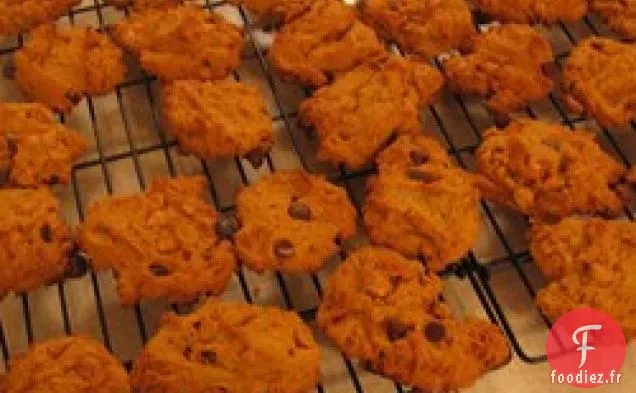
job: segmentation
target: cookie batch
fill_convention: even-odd
[[[219,212],[212,205],[204,176],[156,178],[147,189],[125,196],[109,196],[91,204],[77,229],[66,223],[52,187],[65,187],[71,182],[74,164],[89,150],[85,136],[57,121],[56,114],[71,114],[83,98],[110,95],[122,86],[131,63],[160,83],[162,124],[184,152],[204,161],[246,159],[258,170],[277,141],[266,99],[256,85],[232,79],[250,39],[244,29],[212,11],[181,0],[109,0],[108,5],[126,11],[126,18],[102,29],[53,24],[79,1],[0,1],[0,35],[29,34],[15,54],[14,81],[30,103],[0,103],[0,299],[79,276],[78,254],[94,271],[111,271],[121,304],[128,306],[160,300],[184,304],[207,298],[197,310],[185,315],[167,314],[128,372],[101,344],[78,335],[41,342],[11,361],[11,371],[0,379],[0,392],[126,393],[130,392],[305,393],[320,383],[320,349],[309,326],[295,311],[218,300],[239,266],[257,273],[314,274],[340,259],[329,274],[314,321],[336,348],[370,371],[420,391],[451,391],[472,386],[484,374],[507,363],[512,355],[506,336],[495,323],[471,317],[457,318],[444,300],[441,273],[462,261],[479,242],[482,229],[482,199],[505,206],[530,219],[530,253],[549,283],[537,293],[536,305],[551,321],[576,308],[592,306],[616,318],[629,340],[635,336],[634,313],[636,225],[617,219],[629,204],[630,183],[636,183],[636,170],[627,168],[599,146],[592,132],[539,119],[509,118],[558,90],[565,108],[604,127],[623,126],[635,120],[636,48],[633,43],[598,37],[582,39],[565,60],[559,81],[553,76],[555,57],[550,44],[534,24],[574,23],[592,11],[617,35],[628,40],[636,37],[636,7],[632,1],[475,0],[471,1],[363,0],[352,6],[338,0],[229,0],[253,15],[253,26],[276,32],[265,58],[281,80],[303,86],[309,93],[298,109],[298,125],[316,136],[316,158],[341,170],[372,171],[358,212],[346,189],[322,175],[301,170],[275,171],[238,190],[233,211]],[[475,153],[478,169],[471,173],[452,160],[442,142],[426,136],[420,114],[435,101],[445,85],[455,94],[474,95],[494,117],[498,126],[483,131]],[[477,29],[473,8],[500,23]],[[346,243],[364,233],[369,244],[351,250]],[[396,44],[402,56],[389,49],[389,44]]]

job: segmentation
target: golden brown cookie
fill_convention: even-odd
[[[598,214],[612,216],[619,215],[624,204],[617,186],[624,181],[626,169],[600,148],[591,134],[583,130],[573,131],[557,124],[531,120],[518,120],[511,123],[505,130],[491,129],[485,132],[483,143],[476,152],[479,168],[491,184],[485,182],[481,184],[482,190],[487,197],[509,205],[526,215],[548,218],[563,217],[574,214]]]
[[[113,25],[111,29],[114,40],[133,54],[147,72],[155,74],[164,81],[187,79],[207,80],[214,79],[223,79],[239,66],[244,41],[241,29],[227,21],[222,16],[195,6],[182,6],[163,10],[150,9],[133,14],[130,18]]]
[[[443,78],[437,70],[426,64],[414,62],[392,55],[387,60],[361,66],[337,78],[334,83],[318,90],[312,97],[301,104],[299,114],[300,120],[304,125],[314,128],[320,142],[318,157],[335,165],[344,164],[354,169],[360,168],[371,160],[378,151],[393,135],[401,133],[417,133],[421,131],[419,116],[420,110],[431,102],[443,84]]]
[[[70,229],[60,216],[60,203],[49,190],[43,188],[34,190],[20,189],[0,189],[0,298],[11,292],[25,292],[53,282],[63,277],[67,267],[72,246]]]
[[[505,22],[510,22],[524,24],[544,23],[551,24],[561,21],[571,23],[578,21],[586,14],[588,6],[587,0],[472,0],[481,11]]]
[[[41,24],[49,23],[54,21],[70,10],[70,8],[79,4],[81,0],[0,0],[0,36],[7,36],[25,32]]]
[[[0,170],[0,183],[4,182],[14,186],[27,187],[35,187],[41,185],[62,183],[69,184],[72,163],[85,153],[87,143],[85,138],[78,133],[57,123],[52,112],[42,104],[18,104],[0,103]]]
[[[535,261],[547,277],[555,280],[539,291],[537,301],[539,307],[550,319],[557,320],[561,315],[578,308],[594,308],[607,313],[619,323],[628,340],[636,336],[636,299],[634,295],[636,291],[636,223],[621,221],[608,221],[599,219],[567,218],[556,224],[534,224],[531,234],[531,250]]]
[[[461,47],[475,32],[471,13],[467,3],[463,0],[363,0],[357,3],[362,20],[374,28],[379,35],[386,39],[396,42],[401,48],[410,53],[425,57],[434,57],[450,50]]]
[[[597,13],[609,26],[612,31],[626,39],[636,39],[636,1],[632,0],[591,0],[590,5],[591,10]]]
[[[509,358],[510,352],[505,338],[496,326],[476,318],[454,319],[449,309],[440,299],[442,284],[434,274],[427,272],[418,262],[406,260],[400,255],[387,249],[366,247],[353,252],[332,274],[327,282],[323,300],[317,315],[317,322],[330,338],[347,356],[358,359],[370,369],[404,384],[426,391],[449,391],[470,386],[485,372],[506,362]]]
[[[88,27],[61,27],[47,24],[32,31],[31,38],[24,47],[15,53],[16,81],[27,96],[33,101],[40,102],[59,112],[68,112],[79,102],[84,95],[105,95],[112,91],[123,79],[126,71],[122,52],[106,35],[99,33]]]
[[[210,300],[199,309],[185,318],[170,314],[165,317],[157,334],[149,343],[134,365],[131,378],[133,390],[146,393],[183,392],[194,393],[246,393],[250,392],[305,393],[314,388],[319,378],[319,350],[309,329],[295,313],[284,311],[274,307],[261,307],[244,304],[219,302]]]
[[[379,176],[369,184],[369,192],[363,209],[365,227],[372,242],[392,248],[414,258],[421,257],[426,261],[427,267],[435,271],[443,270],[447,265],[464,256],[477,242],[480,224],[479,193],[473,183],[471,175],[456,167],[439,143],[425,136],[407,135],[400,138],[380,154],[378,160]]]
[[[131,391],[127,373],[120,363],[98,342],[91,338],[76,336],[51,339],[34,345],[27,353],[16,357],[11,364],[11,368],[5,383],[3,393],[51,393],[55,392],[74,393],[130,393]]]
[[[306,11],[284,25],[277,35],[269,52],[269,59],[285,80],[315,87],[327,84],[335,74],[351,70],[357,66],[386,56],[386,51],[373,30],[359,21],[353,8],[338,0],[316,0]]]
[[[273,124],[267,108],[267,103],[257,87],[243,83],[231,81],[177,81],[165,87],[164,100],[164,117],[167,128],[178,140],[183,150],[203,159],[214,159],[218,157],[246,157],[256,166],[261,166],[264,156],[270,149],[273,143]]]
[[[504,115],[520,109],[530,103],[547,97],[553,86],[553,82],[544,71],[544,66],[553,63],[553,55],[549,44],[539,32],[528,26],[511,24],[495,26],[485,32],[475,36],[468,42],[463,55],[452,56],[442,64],[450,84],[456,90],[479,95],[487,99],[486,104],[493,112]]]
[[[95,269],[113,269],[117,279],[118,291],[122,304],[132,304],[140,300],[163,297],[175,301],[191,301],[203,293],[218,294],[222,292],[231,276],[236,263],[231,244],[224,235],[215,233],[215,228],[223,222],[214,209],[204,198],[204,180],[200,176],[190,178],[160,179],[155,181],[147,192],[129,196],[107,198],[93,205],[79,231],[79,245],[88,254]]]
[[[185,0],[106,0],[106,4],[120,8],[124,8],[129,7],[136,11],[141,11],[149,9],[165,9],[178,6],[183,4]]]
[[[253,270],[260,272],[267,270],[278,270],[290,272],[316,271],[332,256],[338,252],[339,248],[338,242],[355,234],[356,230],[356,212],[343,189],[329,183],[322,177],[301,171],[277,172],[256,184],[242,190],[237,197],[237,212],[242,226],[235,236],[236,249],[240,260]]]
[[[618,42],[607,38],[597,37],[591,37],[579,43],[573,50],[567,61],[563,74],[563,89],[565,101],[573,112],[590,115],[596,119],[601,126],[624,126],[631,120],[636,119],[636,108],[633,104],[636,99],[636,79],[630,77],[636,70],[636,44]]]

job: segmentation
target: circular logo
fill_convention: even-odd
[[[608,384],[620,383],[620,370],[624,362],[626,351],[626,342],[625,337],[618,323],[605,313],[591,308],[582,308],[568,312],[556,321],[549,333],[546,346],[547,357],[552,370],[551,375],[552,383],[559,384],[568,384],[576,387],[590,388]]]

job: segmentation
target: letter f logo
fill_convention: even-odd
[[[587,345],[588,341],[588,332],[591,330],[601,330],[603,325],[587,325],[579,328],[573,332],[572,339],[574,343],[581,346],[577,348],[577,351],[581,351],[581,362],[578,368],[581,368],[586,362],[587,351],[594,350],[595,348]],[[581,342],[577,339],[577,335],[583,331]]]

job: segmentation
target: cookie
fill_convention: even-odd
[[[469,40],[461,55],[452,56],[442,63],[450,85],[456,90],[483,96],[486,100],[487,107],[497,114],[505,115],[523,108],[528,104],[546,98],[554,85],[543,69],[553,63],[553,55],[549,44],[539,32],[528,26],[511,24],[495,26]]]
[[[148,393],[178,392],[185,391],[192,393],[240,393],[255,392],[304,393],[315,387],[319,378],[319,350],[309,329],[295,313],[284,311],[274,307],[262,307],[244,304],[210,301],[191,314],[182,318],[170,313],[165,317],[157,334],[148,344],[134,365],[131,378],[133,390]]]
[[[0,184],[4,180],[5,184],[22,187],[36,187],[40,185],[55,184],[60,183],[69,184],[72,163],[86,152],[87,144],[85,138],[78,133],[57,123],[52,112],[42,104],[18,104],[0,103],[0,119],[4,119],[0,125]]]
[[[352,71],[340,76],[330,85],[317,90],[313,96],[301,104],[299,112],[299,120],[304,126],[313,128],[320,142],[318,158],[336,165],[344,164],[353,169],[360,168],[373,159],[373,157],[392,136],[402,133],[417,133],[421,131],[419,115],[422,108],[431,103],[443,84],[443,78],[437,70],[427,64],[414,62],[392,55],[387,60],[360,66]]]
[[[202,177],[155,180],[147,192],[124,197],[110,197],[100,201],[91,207],[79,231],[79,245],[90,257],[93,267],[98,270],[113,269],[116,279],[119,296],[123,304],[132,304],[140,300],[147,300],[161,297],[177,302],[194,300],[201,293],[218,294],[222,292],[233,272],[235,260],[231,243],[221,234],[216,234],[215,229],[224,222],[204,198],[205,183]]]
[[[165,9],[169,8],[176,7],[183,4],[185,0],[106,0],[107,4],[119,8],[123,8],[130,7],[136,11],[141,11],[149,9]]]
[[[424,136],[406,135],[398,138],[396,142],[381,153],[378,159],[379,176],[369,184],[369,190],[363,210],[365,227],[370,238],[373,243],[393,248],[410,257],[420,257],[425,260],[428,268],[437,271],[443,270],[447,265],[464,256],[477,242],[480,225],[479,194],[470,175],[452,164],[451,160],[442,147],[434,140]]]
[[[284,80],[314,87],[325,85],[338,73],[348,71],[357,66],[386,56],[386,51],[373,30],[359,21],[353,8],[338,0],[316,0],[305,12],[284,25],[276,37],[269,52],[268,57],[273,66],[281,75]]]
[[[70,229],[60,216],[60,204],[53,194],[45,188],[32,190],[26,189],[0,189],[0,299],[11,292],[20,293],[29,291],[61,279],[66,271],[72,246]]]
[[[624,38],[632,40],[636,38],[636,3],[632,0],[625,0],[621,1],[613,0],[591,0],[590,5],[591,10],[598,14],[609,26],[612,31]]]
[[[195,6],[182,6],[163,10],[151,9],[136,13],[129,18],[114,25],[110,28],[114,40],[133,54],[139,61],[143,69],[165,81],[194,79],[200,80],[223,79],[238,67],[244,42],[242,30],[215,13]]]
[[[8,36],[28,31],[39,25],[52,22],[62,16],[74,6],[79,4],[81,0],[23,0],[19,1],[11,0],[0,0],[0,36]]]
[[[587,0],[560,0],[556,1],[552,0],[472,0],[478,9],[502,21],[523,24],[533,24],[537,23],[552,24],[560,22],[574,23],[583,17],[587,12],[588,4]]]
[[[120,363],[98,342],[91,338],[79,336],[71,336],[52,339],[34,345],[28,352],[13,359],[10,371],[6,379],[3,393],[49,393],[54,392],[77,393],[130,393],[131,391],[127,373]]]
[[[517,120],[510,124],[505,130],[491,129],[485,132],[483,142],[476,152],[477,160],[480,170],[491,184],[482,183],[481,187],[486,197],[509,205],[526,215],[547,218],[557,218],[577,214],[598,214],[608,216],[619,215],[625,203],[618,188],[627,170],[599,147],[592,135],[584,130],[573,131],[561,125],[531,120]]]
[[[567,218],[556,224],[534,224],[531,233],[531,251],[536,263],[548,278],[554,280],[538,292],[537,299],[538,306],[543,313],[555,321],[562,315],[577,308],[592,308],[605,312],[619,323],[627,339],[636,338],[636,319],[634,315],[636,308],[636,300],[633,295],[636,291],[636,224],[632,222],[577,218]]]
[[[358,3],[358,10],[363,21],[373,27],[380,36],[388,40],[396,42],[406,52],[426,58],[434,57],[450,50],[458,48],[475,33],[471,12],[465,0],[446,0],[442,1],[434,0],[363,0]]]
[[[322,176],[309,174],[303,171],[278,172],[251,186],[241,190],[237,198],[237,213],[242,226],[235,236],[236,249],[240,260],[251,269],[258,272],[269,270],[278,270],[288,272],[312,272],[317,270],[339,251],[339,242],[354,235],[356,231],[356,212],[343,189],[327,182]]]
[[[636,68],[636,44],[618,42],[607,38],[597,37],[591,37],[579,43],[572,51],[566,63],[563,73],[563,88],[564,100],[571,110],[578,114],[584,114],[594,117],[600,125],[605,127],[626,125],[632,120],[636,119],[636,109],[633,104],[636,99],[636,81],[628,77]]]
[[[81,99],[84,95],[104,95],[110,93],[123,79],[126,71],[122,52],[107,36],[96,31],[89,27],[65,27],[50,25],[44,25],[32,31],[30,39],[23,48],[15,52],[15,80],[26,95],[33,101],[40,102],[59,112],[69,112]]]
[[[506,362],[509,358],[510,352],[505,338],[496,326],[476,318],[454,319],[449,309],[440,299],[442,284],[437,276],[425,270],[418,262],[406,260],[400,255],[387,249],[366,247],[353,252],[332,274],[327,282],[323,299],[317,314],[317,322],[327,335],[347,356],[358,359],[369,369],[403,384],[425,391],[449,391],[470,386],[485,372]]]
[[[182,149],[203,159],[214,159],[220,157],[246,157],[256,166],[261,166],[264,156],[270,149],[273,143],[273,124],[267,108],[267,103],[257,87],[243,83],[231,81],[176,81],[165,88],[164,101],[164,117],[167,128],[177,139]]]

